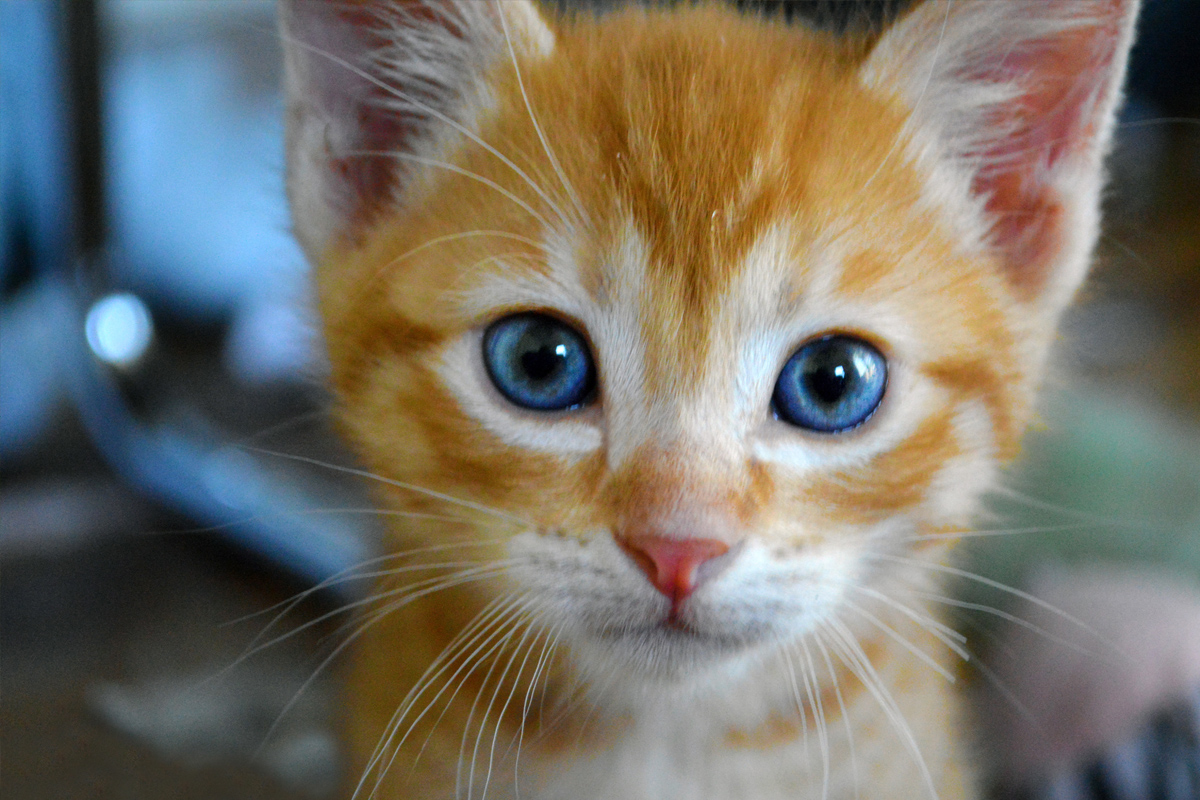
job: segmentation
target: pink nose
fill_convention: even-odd
[[[696,573],[700,565],[727,552],[730,548],[723,542],[711,539],[672,539],[654,536],[617,538],[618,543],[636,565],[644,572],[655,587],[676,605],[692,593],[697,584]]]

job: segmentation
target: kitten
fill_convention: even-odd
[[[1098,194],[1138,0],[928,0],[877,36],[836,38],[706,4],[563,18],[524,0],[285,0],[289,187],[297,234],[313,262],[342,425],[377,478],[382,503],[394,516],[389,559],[367,567],[379,580],[360,631],[345,713],[354,765],[348,796],[390,798],[942,798],[976,797],[969,741],[953,682],[964,646],[938,618],[951,547],[1001,467],[1016,455],[1060,313],[1084,276],[1098,230]]]

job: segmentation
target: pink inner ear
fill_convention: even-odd
[[[332,172],[347,232],[358,229],[379,211],[397,187],[403,170],[403,162],[386,154],[404,151],[425,117],[421,115],[397,110],[388,103],[397,99],[388,89],[362,76],[351,74],[346,80],[357,85],[353,95],[353,104],[347,111],[353,115],[354,145],[346,155],[331,153],[329,167]],[[387,79],[373,71],[365,56],[389,44],[386,32],[389,11],[379,1],[354,4],[337,4],[335,12],[339,25],[345,26],[358,46],[358,51],[346,59],[383,82]],[[403,11],[408,24],[434,23],[436,14],[426,3],[409,0],[389,4]],[[392,83],[386,84],[403,93],[410,88]],[[331,106],[340,105],[335,97]],[[338,69],[339,65],[331,63],[331,68]]]
[[[307,81],[300,91],[306,100],[316,106],[329,121],[332,132],[327,138],[328,198],[340,220],[342,234],[351,236],[384,207],[404,177],[405,163],[392,155],[409,151],[413,140],[430,118],[418,108],[399,108],[407,98],[444,109],[446,99],[426,96],[429,90],[406,85],[395,73],[383,73],[373,60],[398,43],[391,40],[402,29],[426,25],[435,26],[453,37],[462,38],[467,32],[433,0],[361,0],[357,2],[292,1],[288,32],[304,45]]]
[[[358,139],[352,152],[341,156],[331,154],[329,165],[337,191],[336,201],[343,216],[347,232],[357,229],[378,212],[398,185],[402,166],[398,160],[382,154],[391,151],[400,151],[415,131],[418,120],[385,109],[380,102],[385,92],[376,86],[360,100],[356,107]]]
[[[1022,93],[989,115],[989,123],[1009,134],[993,140],[978,154],[982,165],[973,183],[973,191],[989,198],[985,207],[994,220],[993,241],[1005,255],[1013,283],[1023,295],[1032,296],[1044,286],[1063,244],[1064,226],[1069,224],[1064,207],[1070,200],[1069,175],[1073,169],[1087,170],[1095,157],[1107,98],[1116,90],[1113,64],[1121,34],[1122,3],[1117,1],[1097,24],[1070,30],[1032,42],[986,68],[986,74],[970,77],[991,82],[1014,82]]]

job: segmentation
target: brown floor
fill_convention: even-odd
[[[99,714],[96,693],[107,686],[144,687],[165,674],[205,688],[204,679],[233,664],[267,618],[229,624],[286,598],[295,589],[254,570],[219,544],[192,536],[161,534],[99,540],[64,555],[9,558],[2,563],[0,675],[3,683],[3,702],[0,706],[0,750],[3,754],[2,795],[9,800],[198,798],[206,800],[297,797],[297,793],[248,763],[250,753],[207,754],[201,749],[183,757],[165,757],[137,738],[118,731]],[[297,665],[307,665],[318,649],[314,635],[283,643],[232,671],[230,679],[240,685],[279,676],[290,688]],[[308,702],[298,712],[325,725],[329,719]],[[326,698],[332,681],[322,676],[310,694]]]

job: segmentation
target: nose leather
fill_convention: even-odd
[[[678,539],[654,536],[637,536],[616,540],[623,550],[647,577],[652,585],[676,606],[690,595],[698,585],[697,570],[703,563],[727,553],[730,547],[720,540],[692,538]]]

